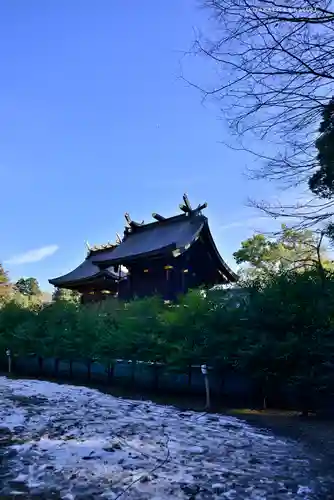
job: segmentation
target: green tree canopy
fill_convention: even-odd
[[[1,263],[0,264],[0,305],[5,302],[9,300],[12,295],[12,287],[8,274],[3,267]]]
[[[0,264],[0,283],[3,284],[9,284],[9,279],[8,274],[4,269],[1,263]]]
[[[321,266],[329,267],[330,263],[323,244],[321,236],[310,230],[297,230],[289,228],[283,224],[280,235],[276,238],[270,238],[262,234],[257,234],[246,240],[241,243],[241,248],[233,254],[238,265],[246,264],[246,275],[253,277],[265,277],[279,272],[297,269],[304,270]]]
[[[23,295],[30,296],[36,296],[41,295],[41,291],[39,285],[39,284],[36,278],[31,277],[29,278],[21,278],[15,283],[15,287],[17,291]]]

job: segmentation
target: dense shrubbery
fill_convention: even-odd
[[[37,354],[43,357],[52,357],[64,359],[98,359],[109,362],[117,358],[164,362],[178,369],[184,369],[190,364],[206,362],[222,372],[232,369],[247,373],[260,384],[264,396],[271,393],[281,386],[293,386],[297,391],[302,403],[309,407],[318,402],[311,399],[323,395],[328,400],[334,391],[334,278],[328,272],[325,283],[314,271],[302,273],[291,272],[274,277],[262,287],[252,286],[239,298],[229,291],[209,292],[206,297],[194,291],[183,297],[178,306],[167,306],[158,298],[137,300],[127,304],[111,301],[99,305],[81,306],[75,303],[61,300],[39,309],[26,307],[10,302],[0,310],[0,349],[3,353],[8,346],[15,355]]]

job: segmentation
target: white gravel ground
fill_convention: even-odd
[[[309,500],[334,500],[334,486],[330,477],[321,477],[316,457],[309,456],[302,446],[291,440],[282,440],[263,430],[258,430],[235,418],[218,415],[183,412],[171,407],[159,405],[149,402],[139,402],[113,397],[88,388],[31,380],[11,380],[0,376],[0,498],[86,500],[91,499],[154,500],[177,499],[200,500],[210,499],[253,500],[257,499],[280,500],[292,499]]]

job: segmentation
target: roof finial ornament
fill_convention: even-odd
[[[197,214],[207,207],[207,203],[200,204],[196,207],[198,208],[193,209],[191,205],[188,197],[186,193],[185,195],[184,193],[183,198],[184,203],[179,205],[180,209],[186,214]]]
[[[86,242],[85,240],[85,245],[86,247],[88,252],[89,252],[93,249],[92,248],[87,240]]]
[[[161,216],[161,215],[156,213],[152,213],[152,217],[156,220],[161,222],[161,221],[165,220],[165,217]]]
[[[131,224],[132,220],[128,212],[127,211],[124,215],[126,222],[128,225],[129,227]]]
[[[121,237],[118,232],[117,234],[116,232],[116,244],[120,244],[122,241]]]
[[[201,204],[199,204],[197,208],[193,211],[196,212],[202,212],[200,211],[204,209],[207,208],[208,205],[206,201],[205,203]]]
[[[179,205],[179,208],[185,213],[189,213],[189,215],[192,211],[192,208],[189,200],[187,194],[185,194],[184,193],[183,198],[184,203]]]
[[[128,212],[125,213],[125,218],[128,225],[131,229],[139,227],[143,225],[144,225],[144,219],[143,221],[139,223],[132,220]]]

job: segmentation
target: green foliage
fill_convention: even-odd
[[[202,295],[195,291],[191,291],[187,295],[183,296],[178,304],[165,309],[161,315],[161,320],[163,324],[165,347],[166,345],[166,360],[170,365],[183,368],[183,369],[195,361],[202,363],[206,361],[208,355],[209,337],[210,333],[208,327],[208,317],[210,309],[210,302]]]
[[[0,282],[1,284],[5,284],[9,283],[8,273],[5,271],[1,263],[0,266]]]
[[[310,230],[297,230],[289,228],[282,223],[280,235],[275,239],[269,238],[262,234],[257,234],[241,243],[241,248],[233,254],[237,264],[246,264],[247,266],[243,273],[243,281],[260,279],[265,280],[279,273],[297,269],[303,272],[309,269],[319,268],[319,266],[330,267],[324,246],[321,243],[320,238],[317,234]]]
[[[117,334],[119,351],[125,359],[130,359],[146,361],[160,361],[163,354],[161,350],[161,341],[163,341],[163,332],[160,317],[162,312],[163,304],[162,299],[155,297],[150,297],[146,299],[138,299],[126,304],[119,319]]]
[[[233,254],[237,264],[249,263],[252,266],[256,268],[261,268],[266,267],[267,263],[271,263],[276,257],[274,253],[278,244],[270,242],[263,234],[257,234],[252,237],[246,240],[241,243],[241,248]]]
[[[5,303],[11,298],[13,292],[11,284],[9,279],[8,274],[0,263],[0,307]]]
[[[241,289],[212,290],[205,296],[194,290],[181,298],[177,304],[165,305],[157,296],[128,303],[112,300],[99,304],[81,305],[72,301],[60,300],[41,308],[28,307],[11,301],[0,310],[0,351],[10,348],[15,355],[37,354],[41,356],[72,360],[83,359],[90,363],[94,358],[110,364],[117,359],[139,360],[166,363],[170,369],[185,370],[191,364],[209,363],[220,371],[235,370],[246,374],[257,383],[265,396],[275,392],[277,387],[290,386],[297,392],[300,404],[309,407],[323,395],[330,399],[334,392],[333,362],[334,348],[334,275],[325,269],[326,287],[315,268],[306,271],[292,270],[274,274],[259,287],[252,283],[252,287]]]
[[[34,326],[35,322],[37,319],[35,311],[26,308],[19,305],[13,301],[6,304],[0,311],[0,353],[3,354],[8,347],[17,354],[23,353],[28,354],[27,344],[30,343],[35,344],[35,340],[33,332],[30,328],[25,328],[26,325]],[[25,331],[25,336],[23,335],[23,331]]]
[[[15,283],[15,287],[17,291],[23,295],[28,296],[39,296],[41,295],[41,291],[38,282],[35,278],[31,277],[29,278],[21,278]]]
[[[334,191],[334,99],[331,99],[329,103],[324,108],[322,114],[322,119],[319,130],[320,134],[316,142],[316,147],[318,151],[317,158],[319,164],[319,168],[312,176],[309,181],[309,187],[313,193],[322,198],[329,199],[333,197]]]
[[[69,302],[78,303],[80,300],[80,295],[77,291],[73,290],[66,289],[60,288],[55,288],[55,289],[52,295],[52,300],[56,302],[59,301],[65,301]]]

